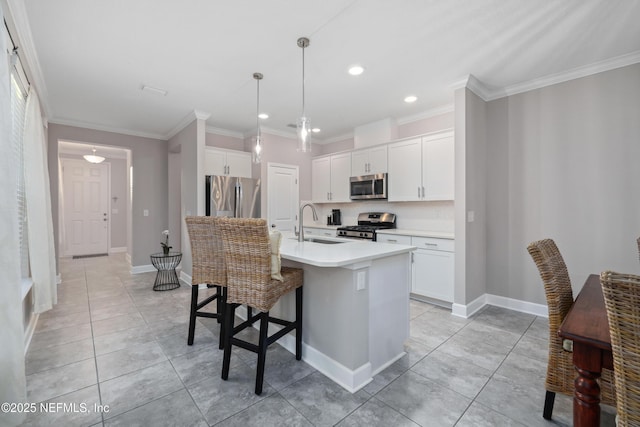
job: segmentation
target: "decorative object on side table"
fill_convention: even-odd
[[[172,246],[169,246],[169,230],[164,230],[162,234],[165,236],[165,242],[161,242],[161,247],[162,245],[164,255],[168,255]]]
[[[152,265],[158,270],[153,287],[153,291],[162,291],[175,289],[181,286],[175,270],[181,261],[182,253],[178,252],[168,252],[166,253],[157,253],[150,255]]]

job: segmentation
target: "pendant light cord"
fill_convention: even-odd
[[[305,117],[305,48],[303,45],[302,50],[302,116]]]

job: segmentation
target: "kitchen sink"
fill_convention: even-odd
[[[343,241],[331,240],[324,239],[312,237],[304,238],[305,243],[306,242],[311,242],[323,244],[336,244],[347,243]],[[299,239],[296,237],[289,238],[293,240],[295,240]]]

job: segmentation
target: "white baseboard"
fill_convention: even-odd
[[[130,266],[131,264],[131,257],[130,253],[127,252],[125,256],[125,260],[127,261]]]
[[[155,272],[157,271],[155,267],[153,265],[150,264],[146,265],[132,266],[130,272],[132,274],[138,274],[150,272]]]
[[[528,302],[495,295],[487,294],[487,304],[535,315],[542,317],[548,317],[548,309],[547,305]]]
[[[110,248],[108,252],[111,254],[112,253],[122,253],[127,252],[127,247],[113,247],[115,248]]]
[[[357,392],[373,380],[372,365],[368,362],[353,371],[321,352],[303,342],[302,345],[302,360],[314,368],[351,393]],[[295,335],[290,333],[278,339],[277,343],[294,355],[296,344]],[[245,321],[247,317],[246,306],[241,306],[236,309],[236,315]],[[269,323],[270,335],[282,329],[281,325]],[[388,366],[404,355],[403,352],[399,357],[390,362]],[[253,325],[257,330],[259,323]]]
[[[33,313],[32,314],[30,321],[25,331],[24,340],[24,351],[25,357],[28,350],[36,327],[39,316],[39,314]]]
[[[484,294],[466,305],[458,304],[454,303],[452,306],[452,314],[460,317],[467,318],[477,313],[486,305],[491,305],[509,309],[542,317],[548,317],[548,309],[546,305],[540,304],[489,294]]]
[[[59,272],[56,276],[56,284],[59,285],[63,282],[62,281],[61,275]]]
[[[188,274],[181,270],[179,276],[179,280],[183,281],[185,284],[190,285],[192,284],[192,276]],[[203,288],[203,286],[206,288],[206,283],[205,285],[199,285],[199,288]]]

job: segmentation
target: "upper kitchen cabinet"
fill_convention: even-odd
[[[375,147],[368,149],[353,151],[351,159],[351,172],[352,176],[357,176],[382,173],[387,173],[387,145],[383,145],[381,146]]]
[[[454,141],[452,132],[445,132],[431,135],[420,138],[415,138],[390,144],[388,148],[389,176],[389,201],[417,201],[454,200]]]
[[[344,153],[334,155],[316,158],[312,159],[312,200],[317,203],[326,202],[349,202],[349,179],[351,175],[351,153]]]
[[[219,175],[252,178],[251,154],[245,152],[230,150],[224,150],[215,148],[205,147],[205,175]]]

